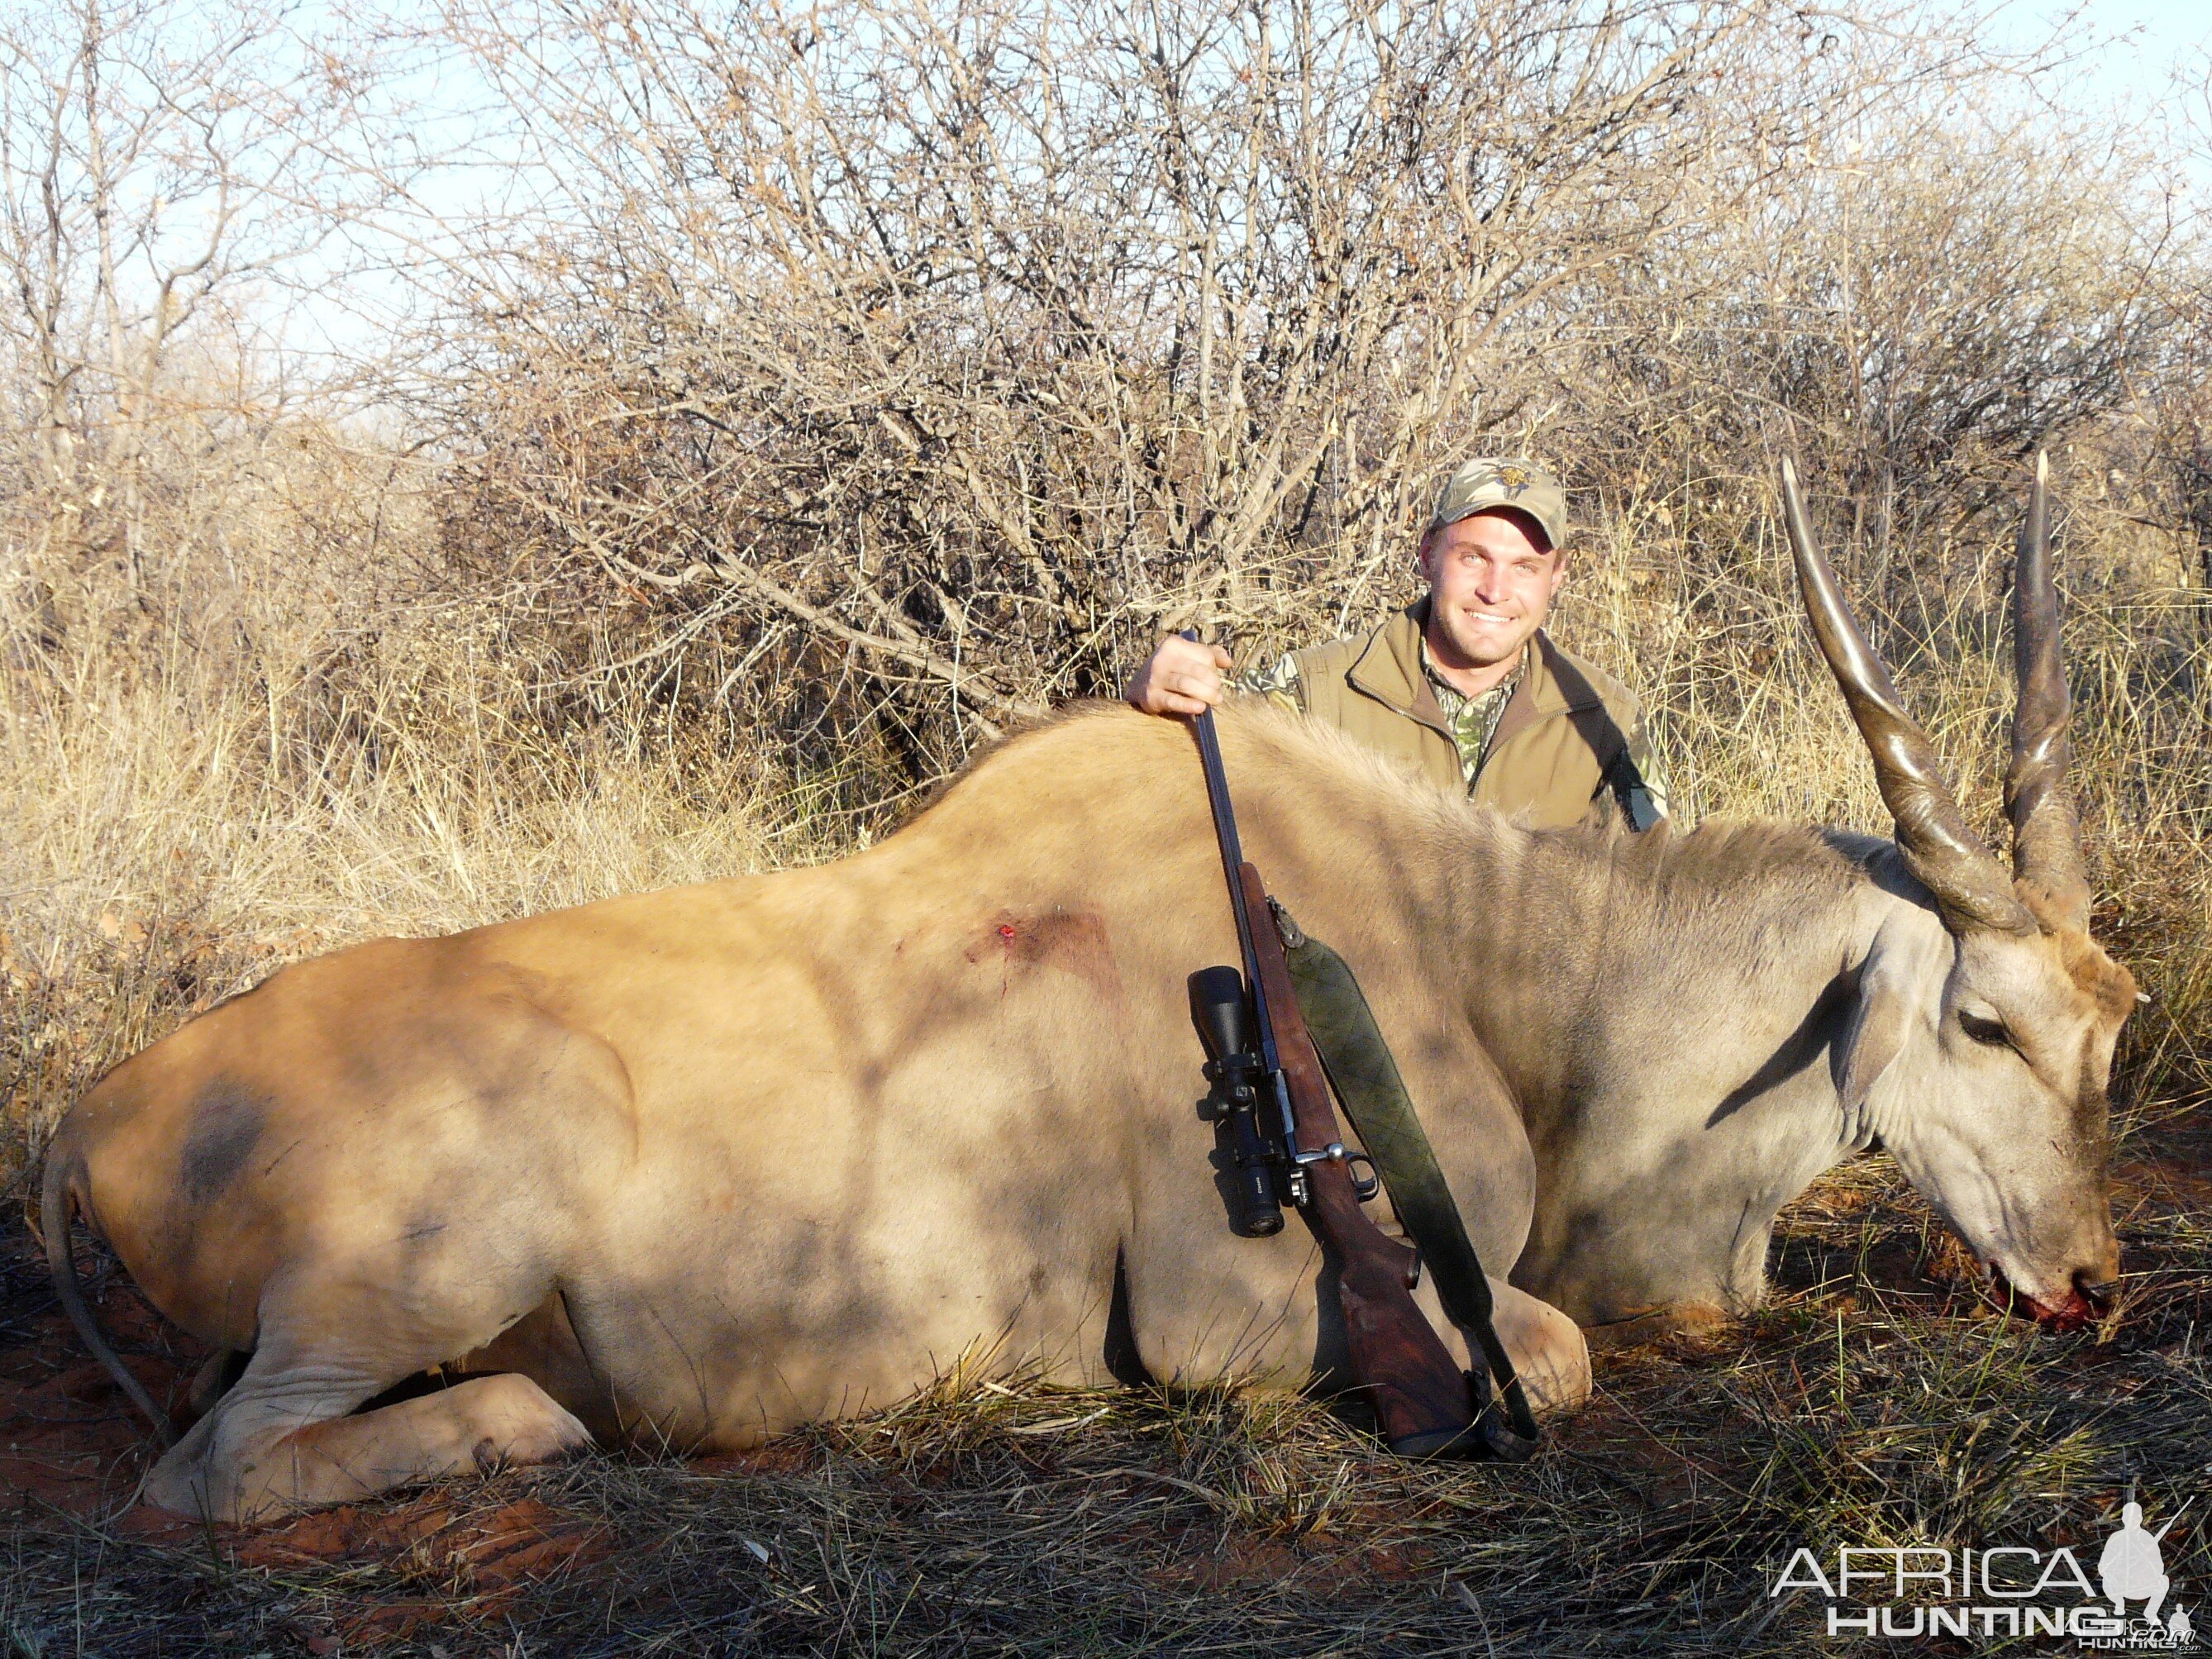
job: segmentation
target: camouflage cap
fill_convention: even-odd
[[[1428,528],[1430,532],[1472,514],[1492,508],[1510,508],[1527,514],[1540,526],[1552,547],[1562,546],[1568,530],[1565,491],[1552,474],[1531,460],[1522,458],[1477,458],[1463,463],[1449,476],[1441,490]]]

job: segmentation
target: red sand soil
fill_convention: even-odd
[[[58,1510],[84,1519],[100,1519],[119,1535],[159,1544],[219,1548],[237,1566],[283,1570],[320,1563],[380,1561],[445,1596],[384,1603],[363,1610],[330,1638],[309,1638],[311,1653],[404,1638],[418,1626],[449,1616],[454,1598],[466,1598],[477,1616],[556,1569],[603,1559],[611,1548],[607,1528],[586,1516],[565,1513],[531,1497],[495,1507],[433,1491],[399,1503],[338,1506],[264,1528],[211,1528],[134,1501],[136,1490],[156,1449],[149,1428],[100,1365],[88,1356],[52,1297],[42,1260],[20,1235],[0,1245],[0,1506],[29,1517]],[[205,1352],[161,1320],[119,1273],[86,1285],[104,1331],[149,1392],[182,1424],[187,1390]]]
[[[70,1328],[51,1295],[43,1260],[20,1237],[0,1248],[0,1503],[19,1510],[44,1506],[85,1517],[107,1514],[130,1499],[155,1448],[148,1425]],[[153,1396],[177,1413],[204,1351],[167,1326],[120,1274],[94,1275],[85,1287],[109,1338]]]

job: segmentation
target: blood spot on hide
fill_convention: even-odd
[[[180,1152],[178,1178],[179,1194],[191,1205],[204,1205],[227,1192],[258,1143],[265,1129],[269,1103],[265,1097],[227,1079],[218,1079],[204,1091],[194,1104],[191,1127]]]
[[[1026,918],[1003,913],[991,921],[984,939],[964,953],[969,963],[979,964],[994,955],[1006,970],[1000,994],[1010,988],[1014,969],[1050,968],[1080,977],[1117,1010],[1122,1004],[1124,992],[1104,919],[1093,911],[1054,909]]]

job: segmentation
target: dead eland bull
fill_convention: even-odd
[[[43,1223],[65,1308],[109,1364],[66,1256],[72,1201],[167,1317],[248,1363],[148,1480],[153,1503],[227,1520],[356,1497],[501,1461],[528,1463],[621,1436],[724,1448],[903,1397],[966,1355],[1039,1364],[1061,1379],[1254,1377],[1297,1386],[1339,1353],[1328,1282],[1302,1228],[1261,1241],[1231,1236],[1212,1182],[1184,976],[1236,952],[1188,734],[1126,710],[1065,716],[991,753],[896,837],[838,865],[607,902],[437,939],[375,942],[290,968],[118,1066],[63,1121],[49,1148]],[[2016,585],[2021,683],[2008,790],[2017,872],[2009,879],[1970,832],[1808,538],[1791,485],[1789,519],[1816,633],[1872,750],[1898,842],[1766,823],[1630,836],[1600,828],[1534,833],[1401,778],[1332,735],[1256,704],[1230,710],[1220,729],[1249,852],[1309,930],[1336,945],[1361,975],[1486,1262],[1518,1264],[1497,1292],[1501,1334],[1540,1404],[1574,1404],[1589,1375],[1578,1327],[1672,1306],[1756,1304],[1773,1214],[1820,1171],[1878,1135],[1966,1242],[2037,1312],[2074,1322],[2102,1304],[2118,1272],[2105,1188],[2106,1072],[2132,984],[2088,939],[2082,860],[2061,784],[2067,714],[2038,481]],[[362,1404],[431,1366],[469,1380],[358,1413]]]

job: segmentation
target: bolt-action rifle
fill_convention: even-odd
[[[1230,1127],[1230,1195],[1238,1231],[1256,1237],[1280,1231],[1284,1202],[1295,1205],[1336,1269],[1352,1376],[1370,1396],[1382,1436],[1394,1454],[1418,1457],[1474,1454],[1484,1444],[1469,1382],[1411,1295],[1422,1269],[1419,1252],[1382,1234],[1360,1208],[1378,1189],[1370,1162],[1344,1146],[1327,1077],[1301,1015],[1285,959],[1281,933],[1259,871],[1243,859],[1211,711],[1193,719],[1243,959],[1243,971],[1224,966],[1200,969],[1188,982],[1194,1018],[1206,1052],[1217,1116]]]

